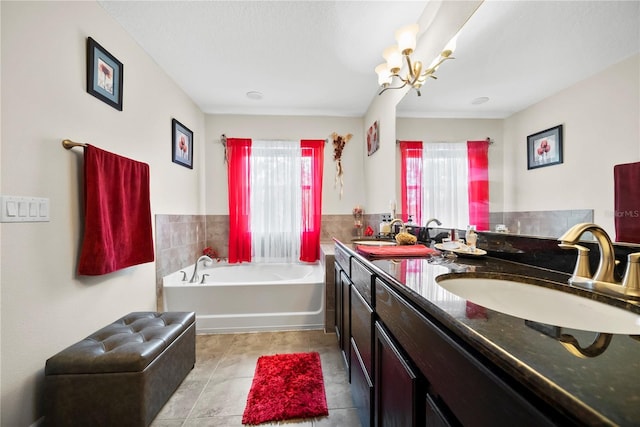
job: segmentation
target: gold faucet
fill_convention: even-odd
[[[400,223],[401,226],[399,231],[400,233],[405,232],[406,232],[406,227],[402,220],[398,218],[396,218],[392,220],[389,225],[392,234],[393,232],[393,231],[395,223]]]
[[[622,286],[627,288],[640,291],[640,252],[636,253],[628,254],[627,260],[628,260],[625,274],[623,278]]]
[[[581,223],[575,225],[566,232],[559,239],[562,245],[575,245],[579,240],[582,235],[586,232],[590,232],[596,239],[598,243],[600,252],[600,258],[598,268],[592,278],[593,280],[612,283],[615,283],[614,274],[615,260],[615,256],[612,242],[606,232],[598,225],[591,223]]]
[[[616,263],[615,254],[612,242],[606,231],[594,223],[581,223],[573,226],[559,238],[561,248],[578,250],[578,259],[574,273],[569,282],[573,285],[613,295],[636,299],[640,299],[640,253],[628,254],[628,261],[622,284],[616,281],[614,275],[614,268]],[[598,267],[594,275],[589,279],[588,258],[588,249],[577,244],[584,232],[590,232],[595,238],[598,244],[600,255]]]

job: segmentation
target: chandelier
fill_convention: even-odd
[[[423,71],[423,65],[421,61],[412,60],[411,55],[416,47],[416,37],[420,27],[416,24],[411,24],[396,31],[395,36],[397,44],[384,50],[383,55],[386,62],[377,66],[375,70],[378,75],[378,82],[381,88],[379,95],[389,89],[401,89],[408,85],[417,91],[418,96],[421,96],[420,89],[428,78],[437,79],[435,73],[440,65],[447,60],[455,58],[451,56],[455,47],[456,36],[452,39],[441,53],[439,57],[435,59],[427,69]],[[403,68],[403,61],[406,66],[406,73],[404,78],[400,73]]]

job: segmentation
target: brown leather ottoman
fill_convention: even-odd
[[[57,354],[46,361],[45,372],[45,425],[50,426],[148,426],[195,364],[195,312],[135,312],[127,315]]]

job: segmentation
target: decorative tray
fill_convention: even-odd
[[[444,244],[438,243],[434,245],[436,249],[443,251],[447,251],[452,252],[460,256],[465,256],[474,257],[486,255],[487,251],[477,248],[472,252],[469,246],[455,242],[448,242]]]

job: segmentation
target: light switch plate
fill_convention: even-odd
[[[0,207],[1,209],[0,222],[6,223],[15,222],[46,222],[50,221],[49,214],[49,198],[13,196],[0,196]]]

